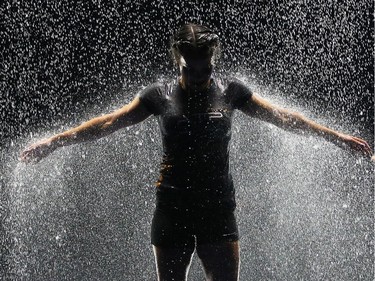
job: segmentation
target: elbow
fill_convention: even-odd
[[[110,129],[113,125],[115,121],[112,119],[108,119],[110,120],[107,120],[101,125],[101,129],[104,130]]]
[[[305,121],[305,117],[301,113],[295,112],[286,112],[281,116],[280,121],[280,127],[287,130],[293,130],[291,131],[302,129],[302,128],[306,122]]]
[[[109,134],[113,131],[114,124],[116,120],[113,116],[101,116],[103,117],[98,117],[94,119],[88,123],[82,125],[87,129],[81,131],[81,135],[84,136],[85,139],[90,140],[94,140],[102,137]]]
[[[290,114],[290,118],[293,123],[294,124],[298,124],[305,121],[305,119],[306,119],[304,115],[298,112],[291,112]]]
[[[297,112],[293,112],[291,113],[290,124],[290,130],[303,135],[307,134],[311,134],[313,131],[313,123],[307,118],[302,114]]]
[[[118,119],[116,116],[111,115],[104,119],[103,122],[100,127],[100,131],[105,134],[111,133],[112,132],[116,130],[116,126]]]
[[[119,129],[120,129],[126,125],[126,123],[122,117],[122,115],[116,113],[112,113],[112,114],[107,115],[100,126],[100,130],[102,134],[106,135],[111,133]]]

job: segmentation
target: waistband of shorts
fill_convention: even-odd
[[[214,193],[212,194],[204,192],[195,192],[164,190],[158,190],[156,193],[156,207],[170,211],[177,211],[208,212],[212,211],[219,212],[234,211],[236,207],[235,194],[234,190],[226,193]]]

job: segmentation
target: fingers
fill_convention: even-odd
[[[24,162],[25,163],[35,162],[39,162],[37,155],[35,152],[34,148],[30,147],[23,151],[20,155],[20,161]]]
[[[373,153],[371,148],[370,147],[367,142],[363,141],[361,144],[362,148],[366,155],[369,155],[367,156],[371,157]]]
[[[352,148],[353,149],[363,153],[365,156],[372,157],[373,153],[371,148],[368,143],[364,140],[360,138],[356,137],[351,137],[350,143],[349,144]]]
[[[29,162],[31,157],[32,157],[32,152],[30,147],[27,148],[23,151],[21,152],[19,160],[26,163]]]
[[[41,141],[31,145],[24,150],[20,155],[20,161],[24,162],[25,163],[31,163],[29,162],[35,163],[39,162],[42,158],[46,156],[51,152],[52,152],[52,148],[49,143],[43,140]]]

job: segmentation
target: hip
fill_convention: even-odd
[[[158,186],[156,193],[156,207],[168,211],[181,211],[191,213],[200,213],[205,212],[209,213],[213,211],[218,212],[234,211],[236,206],[235,197],[235,192],[233,185],[227,186],[224,188],[220,187],[212,188],[182,188],[162,184]]]

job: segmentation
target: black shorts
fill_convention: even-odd
[[[163,247],[195,247],[196,244],[213,244],[223,242],[231,242],[238,241],[239,237],[238,230],[234,210],[220,210],[199,211],[195,210],[191,211],[175,210],[168,208],[163,208],[157,205],[152,222],[151,241],[153,245]]]

